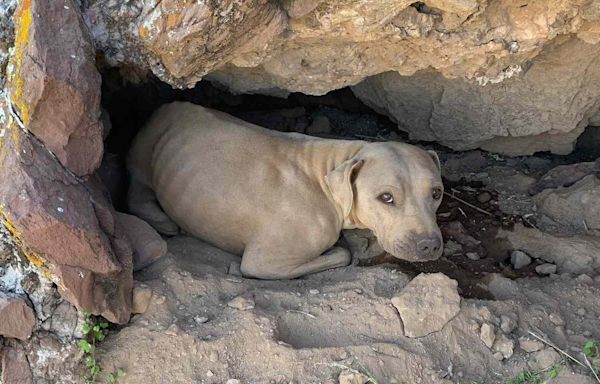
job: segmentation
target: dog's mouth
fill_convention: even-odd
[[[378,240],[382,248],[388,253],[394,257],[403,260],[411,262],[421,262],[434,261],[439,259],[443,253],[443,247],[436,253],[430,256],[418,256],[417,253],[416,247],[405,242],[400,240],[397,240],[390,243]]]

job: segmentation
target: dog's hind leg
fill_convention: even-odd
[[[333,247],[319,256],[309,261],[305,261],[284,256],[276,257],[270,257],[262,252],[254,252],[248,249],[244,253],[241,266],[241,272],[246,277],[252,277],[262,279],[291,279],[308,274],[320,272],[330,269],[349,265],[351,261],[351,255],[349,251],[341,247]]]
[[[161,208],[153,190],[133,177],[131,178],[127,198],[129,211],[147,222],[160,233],[164,235],[171,236],[178,234],[179,230],[177,224],[170,219]]]

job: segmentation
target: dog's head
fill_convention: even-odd
[[[334,199],[343,212],[345,228],[368,228],[373,231],[384,250],[396,257],[411,261],[420,261],[435,260],[441,256],[443,243],[441,233],[436,221],[435,215],[443,196],[443,187],[441,179],[439,158],[435,152],[423,150],[411,145],[394,142],[369,143],[351,159],[347,160],[327,175],[327,183]]]

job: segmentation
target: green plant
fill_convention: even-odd
[[[525,371],[522,372],[514,378],[510,380],[507,384],[539,384],[543,383],[543,379],[541,373],[534,371]]]
[[[82,314],[85,321],[82,327],[82,331],[85,336],[85,339],[80,340],[78,345],[80,349],[84,354],[84,363],[88,371],[86,376],[83,379],[88,383],[96,382],[101,369],[96,359],[96,347],[97,343],[101,342],[106,338],[107,330],[109,323],[95,316],[88,312],[83,311]],[[119,370],[107,374],[107,382],[110,384],[114,384],[118,378],[126,376],[124,370],[118,369]]]
[[[514,378],[506,383],[508,384],[544,384],[557,377],[563,367],[563,363],[559,363],[540,371],[526,371],[522,372]]]
[[[592,340],[588,340],[584,345],[582,349],[582,351],[585,355],[587,357],[590,359],[594,359],[600,355],[600,344],[597,342]]]

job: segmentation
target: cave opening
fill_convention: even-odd
[[[365,105],[347,87],[321,96],[312,96],[300,93],[292,93],[286,98],[254,94],[234,94],[204,79],[191,89],[176,89],[152,76],[137,83],[130,82],[121,76],[119,69],[108,69],[103,72],[102,103],[105,122],[110,128],[105,137],[105,155],[99,172],[117,211],[128,212],[126,197],[128,182],[125,159],[133,138],[158,106],[175,101],[185,101],[222,111],[262,127],[285,132],[295,132],[327,138],[353,139],[371,141],[399,140],[436,150],[444,163],[443,178],[447,194],[438,212],[438,221],[446,242],[444,258],[434,262],[412,263],[396,259],[379,249],[372,233],[361,233],[359,265],[367,266],[388,263],[405,272],[413,273],[441,271],[458,280],[465,297],[492,298],[478,283],[488,273],[499,273],[510,278],[536,275],[536,267],[543,262],[535,262],[524,268],[515,269],[511,263],[512,244],[497,237],[500,231],[511,230],[516,225],[528,228],[537,228],[536,216],[531,212],[533,203],[526,190],[520,190],[516,197],[505,192],[515,186],[507,185],[496,188],[504,177],[513,178],[519,183],[519,177],[533,180],[555,166],[587,161],[593,157],[593,146],[586,146],[587,140],[581,140],[577,150],[567,156],[558,156],[547,153],[539,153],[533,156],[504,157],[478,150],[457,152],[436,143],[411,142],[407,134],[399,130],[396,123]],[[339,241],[352,248],[358,237],[346,233]],[[488,168],[497,170],[491,176],[485,172]],[[595,134],[592,129],[588,129],[583,137]],[[528,200],[524,203],[513,202],[524,197]]]

